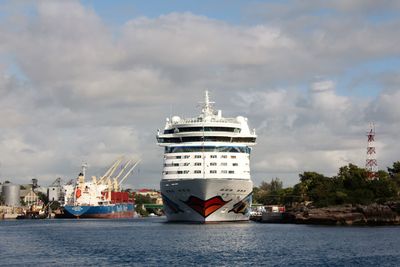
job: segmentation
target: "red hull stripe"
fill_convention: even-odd
[[[133,218],[134,214],[134,211],[129,211],[125,212],[118,212],[106,214],[85,214],[79,217],[80,218],[108,218],[106,219],[115,218]]]

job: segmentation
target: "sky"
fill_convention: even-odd
[[[127,186],[134,188],[158,188],[162,170],[163,150],[156,145],[156,130],[164,127],[166,116],[195,117],[201,112],[197,103],[203,99],[204,90],[208,89],[217,109],[221,109],[226,117],[246,116],[259,137],[251,157],[251,170],[255,186],[278,176],[287,187],[298,182],[298,174],[307,171],[316,171],[332,177],[340,167],[352,163],[361,167],[365,165],[367,143],[366,134],[370,121],[376,124],[377,161],[380,169],[385,169],[399,159],[400,144],[398,140],[400,125],[400,1],[351,0],[219,1],[52,1],[0,1],[0,182],[7,180],[22,184],[38,177],[39,184],[46,185],[60,177],[66,180],[75,178],[83,161],[88,162],[88,175],[101,175],[119,155],[141,159],[141,164],[127,181]]]

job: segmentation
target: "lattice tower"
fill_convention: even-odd
[[[368,179],[373,180],[378,178],[377,176],[378,166],[376,157],[375,138],[375,127],[374,123],[370,123],[370,128],[368,132],[367,133],[367,141],[368,139],[367,149],[366,162],[365,167],[367,171],[367,175]]]

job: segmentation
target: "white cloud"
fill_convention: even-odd
[[[364,133],[371,117],[379,123],[378,131],[382,149],[379,153],[383,167],[396,160],[398,119],[400,114],[397,103],[400,97],[396,79],[391,79],[391,87],[383,90],[377,98],[359,99],[347,95],[345,90],[338,90],[336,83],[345,72],[361,63],[398,54],[398,20],[373,24],[359,16],[355,18],[344,17],[339,20],[328,17],[322,22],[308,13],[318,10],[314,2],[280,9],[281,14],[297,14],[280,25],[269,21],[250,26],[236,25],[190,13],[172,13],[153,18],[140,17],[132,19],[114,31],[92,10],[74,1],[42,1],[34,4],[37,12],[27,17],[17,8],[18,15],[0,21],[0,36],[3,41],[0,45],[0,171],[3,176],[25,182],[35,175],[49,182],[57,176],[73,178],[82,160],[88,161],[91,171],[98,173],[119,154],[132,154],[143,159],[141,172],[132,185],[157,187],[162,165],[162,149],[156,146],[154,137],[156,130],[164,125],[164,118],[174,113],[183,116],[194,116],[198,110],[195,106],[202,96],[202,90],[209,88],[216,103],[228,116],[245,115],[258,132],[258,143],[252,157],[255,182],[278,175],[289,183],[295,183],[298,173],[309,169],[331,174],[349,161],[364,164]],[[11,73],[7,71],[11,63],[17,65],[21,73]],[[359,10],[354,6],[333,7],[339,10]],[[328,77],[313,83],[313,77]]]

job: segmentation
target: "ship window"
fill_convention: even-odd
[[[221,173],[225,173],[226,175],[227,171],[228,170],[222,170]]]
[[[202,164],[203,163],[197,162],[193,165],[197,166],[201,166]]]
[[[209,170],[211,171],[209,172],[214,174],[218,172],[215,170]]]
[[[184,174],[188,174],[189,172],[189,170],[185,170],[184,173]]]
[[[184,165],[185,166],[189,166],[191,164],[189,162],[185,162]]]
[[[201,170],[195,170],[194,173],[198,173],[197,174],[201,173]]]
[[[182,157],[180,156],[176,156],[176,159],[180,159]]]
[[[169,134],[174,133],[175,127],[174,129],[170,129],[164,130],[164,134]]]
[[[201,158],[201,155],[195,155],[195,158]]]
[[[231,155],[231,158],[236,158],[236,156],[235,155]]]
[[[237,138],[233,138],[232,141],[234,142],[238,142],[253,143],[256,141],[256,138],[252,137],[235,137]]]
[[[229,173],[230,174],[234,174],[234,171],[230,170]]]
[[[157,138],[158,142],[161,143],[181,143],[181,139],[176,137],[171,137],[173,138]]]
[[[173,166],[179,166],[179,163],[173,163]]]
[[[182,171],[179,171],[176,173],[181,174],[182,174]]]
[[[250,154],[251,150],[249,147],[245,147],[227,146],[217,146],[219,147],[213,146],[184,146],[180,147],[165,147],[165,153],[177,153],[198,152],[224,152],[241,153],[245,153]]]
[[[184,157],[185,159],[190,158],[190,155],[185,155]]]
[[[212,155],[209,157],[213,158],[217,158],[217,155]]]
[[[238,163],[233,163],[233,166],[238,166]]]
[[[222,155],[221,158],[227,158],[227,155]]]
[[[227,166],[227,163],[225,162],[223,162],[219,165],[223,166]]]
[[[210,166],[217,166],[217,163],[216,162],[212,162],[211,164],[210,162]]]
[[[226,127],[214,127],[206,126],[204,127],[184,127],[178,128],[179,132],[194,132],[201,131],[199,132],[206,131],[214,131],[231,132],[240,133],[241,129],[240,128]],[[173,129],[167,129],[169,130],[164,130],[164,134],[170,133],[174,133]]]

